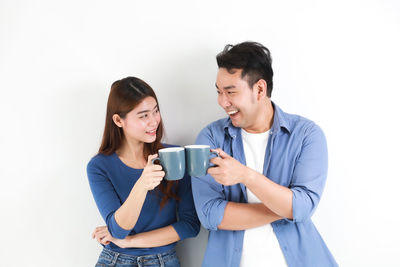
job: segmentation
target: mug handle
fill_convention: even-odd
[[[211,151],[210,155],[209,156],[209,161],[211,158],[210,157],[213,155],[217,156],[215,157],[220,157],[219,153],[214,151]],[[211,168],[214,167],[218,166],[212,163],[211,162],[209,167]]]
[[[152,163],[153,165],[156,160],[161,160],[159,159],[161,158],[157,157],[153,159],[152,158],[152,162],[151,160]]]

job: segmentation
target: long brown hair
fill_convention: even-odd
[[[151,87],[147,83],[140,79],[135,77],[129,77],[116,81],[112,84],[110,93],[108,98],[105,125],[102,142],[98,152],[99,154],[110,155],[116,152],[121,146],[125,137],[122,129],[115,124],[112,118],[114,114],[118,114],[121,118],[125,118],[126,114],[128,113],[143,101],[147,97],[153,97],[156,101],[159,109],[158,101],[155,93]],[[156,154],[159,149],[164,148],[161,142],[164,132],[164,128],[161,116],[160,114],[160,122],[156,134],[156,140],[152,143],[144,143],[143,154],[144,159],[147,161],[147,157],[151,154]],[[161,209],[171,197],[179,201],[179,198],[176,193],[177,181],[167,181],[163,180],[156,188],[164,194],[161,201]]]

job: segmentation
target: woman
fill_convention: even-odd
[[[165,146],[160,142],[163,136],[163,125],[159,110],[157,98],[151,87],[143,81],[134,77],[127,77],[112,84],[108,100],[105,127],[102,141],[98,154],[88,163],[87,170],[91,190],[98,208],[107,226],[97,227],[93,235],[104,247],[96,266],[181,266],[174,250],[177,241],[198,235],[200,225],[195,210],[191,190],[190,178],[186,175],[183,179],[174,182],[163,180],[165,174],[160,165],[151,164],[151,160],[157,157],[157,151]],[[179,217],[177,221],[177,212]]]

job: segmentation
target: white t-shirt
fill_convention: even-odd
[[[267,224],[262,226],[246,230],[244,234],[243,247],[240,265],[240,267],[267,266],[280,267],[287,267],[285,259],[271,224]],[[250,168],[260,173],[263,173],[264,161],[266,149],[268,141],[269,131],[262,133],[248,133],[242,129],[242,135],[243,145],[246,161],[246,165]],[[248,203],[260,203],[261,201],[247,188]]]

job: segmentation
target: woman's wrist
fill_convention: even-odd
[[[135,247],[135,241],[137,237],[135,236],[137,235],[129,235],[131,236],[127,236],[123,241],[125,241],[122,243],[126,246],[124,247]]]
[[[144,185],[142,175],[137,181],[134,186],[134,188],[138,191],[143,193],[147,193],[148,191],[147,187],[146,189]]]

